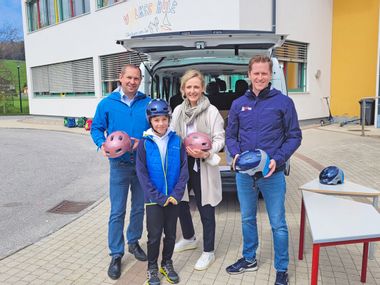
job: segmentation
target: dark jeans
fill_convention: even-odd
[[[176,234],[176,227],[179,210],[179,207],[170,203],[165,207],[158,205],[146,205],[146,218],[148,237],[147,247],[148,263],[148,268],[153,266],[157,266],[157,262],[159,254],[160,244],[163,231],[165,235],[163,240],[162,263],[164,263],[172,258],[173,253],[175,244]]]
[[[215,208],[208,204],[203,206],[202,205],[201,188],[200,165],[199,160],[197,161],[198,167],[198,172],[194,171],[194,163],[195,159],[189,156],[188,159],[189,176],[188,189],[193,189],[195,196],[197,207],[200,213],[201,220],[203,227],[203,246],[205,252],[210,252],[214,251],[215,235]],[[179,218],[184,239],[188,239],[192,238],[195,234],[194,228],[190,211],[189,203],[184,201],[180,201],[180,207]]]

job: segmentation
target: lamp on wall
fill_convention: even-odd
[[[319,79],[321,75],[321,71],[322,70],[318,69],[317,70],[314,76],[315,76],[316,79]]]

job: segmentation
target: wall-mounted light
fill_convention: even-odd
[[[314,75],[316,79],[319,79],[321,75],[321,71],[322,70],[318,69],[315,74],[316,75]]]

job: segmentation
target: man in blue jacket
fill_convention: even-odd
[[[233,159],[232,166],[235,170],[235,163],[240,153],[248,150],[263,149],[271,158],[269,166],[270,171],[264,178],[260,172],[251,177],[245,173],[236,173],[236,181],[242,219],[243,247],[242,258],[225,269],[230,274],[238,274],[247,271],[257,271],[256,251],[258,247],[257,215],[257,206],[258,190],[263,195],[272,229],[275,256],[274,265],[277,272],[275,285],[288,284],[288,265],[289,261],[288,246],[288,230],[285,215],[285,200],[286,186],[284,173],[285,163],[301,144],[302,136],[295,107],[293,101],[279,91],[271,87],[272,61],[268,56],[255,56],[250,60],[248,75],[252,85],[250,89],[242,96],[234,101],[229,112],[226,134],[226,144]]]
[[[123,69],[119,77],[120,87],[118,90],[111,93],[98,104],[91,128],[91,135],[94,142],[102,151],[104,156],[106,155],[102,145],[106,139],[104,133],[110,134],[115,131],[124,131],[130,136],[133,142],[132,152],[128,152],[117,158],[110,158],[110,202],[111,206],[108,231],[108,243],[111,257],[112,257],[108,272],[109,277],[113,279],[118,279],[121,274],[121,260],[124,253],[124,222],[129,188],[131,192],[131,206],[129,223],[126,235],[129,247],[128,251],[134,255],[137,260],[146,261],[147,257],[145,253],[139,245],[138,240],[142,237],[144,210],[144,194],[137,177],[135,166],[135,155],[139,140],[142,136],[144,131],[148,129],[149,125],[145,115],[145,109],[151,99],[138,90],[142,78],[141,71],[137,66],[127,64]]]

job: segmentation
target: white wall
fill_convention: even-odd
[[[307,119],[328,116],[328,110],[326,102],[323,97],[330,96],[331,51],[332,45],[332,0],[316,0],[314,1],[292,0],[283,1],[277,0],[277,23],[276,32],[280,34],[288,34],[288,39],[291,40],[309,43],[308,49],[307,78],[307,93],[290,93],[295,103],[299,117],[299,119]],[[320,76],[318,79],[314,76],[320,69]]]
[[[211,0],[205,1],[165,0],[166,6],[162,6],[164,0],[131,0],[101,9],[95,9],[96,1],[92,0],[91,13],[30,33],[25,33],[25,45],[29,92],[30,114],[66,116],[93,116],[97,104],[101,98],[101,90],[99,56],[126,51],[122,47],[116,44],[116,40],[125,38],[131,35],[155,32],[167,32],[193,30],[233,30],[240,29],[261,30],[272,31],[272,0],[249,0],[229,1]],[[325,102],[321,98],[330,94],[331,31],[332,17],[332,0],[291,0],[283,1],[277,0],[277,33],[289,34],[288,39],[310,43],[308,59],[308,93],[292,95],[298,111],[300,119],[320,117],[327,115],[327,108]],[[92,57],[94,61],[94,78],[96,97],[65,98],[35,98],[31,95],[33,90],[31,75],[31,67],[80,59]],[[314,75],[319,68],[322,76],[317,80]],[[25,13],[23,13],[24,26],[26,21]],[[25,25],[24,31],[28,30]]]

